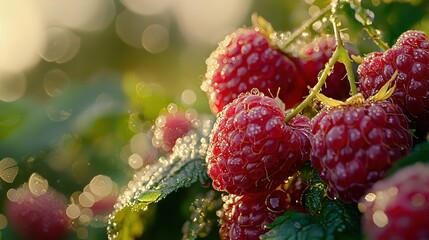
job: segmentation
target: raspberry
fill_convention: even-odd
[[[231,102],[241,93],[248,92],[255,87],[268,96],[275,95],[280,88],[279,96],[288,108],[296,104],[302,100],[306,90],[304,81],[297,71],[297,67],[292,59],[271,45],[269,39],[263,34],[253,29],[247,29],[241,28],[225,38],[207,60],[207,68],[206,79],[202,85],[202,89],[208,94],[210,106],[213,113],[217,113],[221,111],[225,105]]]
[[[11,200],[6,203],[6,213],[12,227],[17,230],[17,232],[29,239],[42,240],[55,240],[62,239],[69,229],[71,225],[70,220],[66,214],[67,202],[66,198],[61,194],[50,188],[44,193],[40,195],[36,195],[31,192],[27,185],[22,186],[24,187],[18,189],[16,194]]]
[[[390,79],[396,70],[398,70],[398,75],[392,84],[397,85],[391,99],[401,107],[403,111],[411,121],[411,127],[424,132],[429,130],[429,94],[429,40],[424,32],[410,30],[401,35],[394,46],[383,53],[372,53],[367,55],[361,65],[359,66],[358,71],[360,78],[359,84],[360,90],[366,97],[373,95]]]
[[[218,118],[212,130],[207,159],[209,176],[213,179],[213,185],[216,190],[223,191],[238,195],[246,193],[266,191],[277,187],[290,176],[294,174],[308,157],[310,145],[309,140],[309,122],[308,118],[298,115],[286,124],[284,123],[285,115],[279,104],[273,99],[262,94],[248,93],[242,94],[219,113]]]
[[[186,117],[184,112],[180,111],[177,111],[173,113],[169,113],[159,116],[156,120],[156,124],[155,128],[153,141],[155,146],[162,147],[163,151],[170,152],[175,144],[177,139],[187,134],[192,128],[192,124],[190,120]]]
[[[334,36],[330,35],[324,35],[303,46],[302,50],[300,52],[299,66],[306,79],[308,85],[312,87],[318,82],[318,75],[320,71],[324,69],[325,65],[329,60],[336,48],[336,40]],[[325,85],[322,89],[322,93],[327,96],[335,99],[346,100],[350,95],[350,86],[347,77],[347,73],[344,64],[337,62],[334,66],[333,70],[326,80]],[[353,53],[358,52],[350,45],[346,45],[348,50]]]
[[[223,212],[221,218],[220,236],[222,240],[254,240],[252,239],[258,240],[260,235],[264,233],[268,230],[265,226],[273,221],[277,217],[283,214],[286,210],[290,209],[290,197],[284,190],[274,190],[274,191],[242,195],[243,196],[234,195],[224,196]]]
[[[429,239],[428,217],[429,213],[429,165],[425,164],[419,163],[400,170],[391,177],[377,182],[365,197],[362,198],[359,204],[359,208],[363,213],[362,219],[364,231],[369,239]]]
[[[314,135],[311,141],[312,146],[311,159],[313,166],[319,170],[320,176],[328,185],[329,194],[333,197],[338,197],[345,202],[357,202],[367,189],[384,176],[386,171],[400,158],[410,152],[412,144],[412,137],[408,131],[408,123],[407,119],[398,106],[388,101],[380,101],[359,105],[347,105],[323,110],[311,120],[311,130]]]

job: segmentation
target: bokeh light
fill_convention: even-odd
[[[51,97],[57,97],[62,95],[65,90],[70,84],[71,80],[67,73],[59,69],[53,69],[49,71],[44,75],[44,88],[47,94]]]
[[[19,72],[34,66],[39,61],[38,52],[44,44],[44,23],[40,12],[35,2],[31,1],[22,2],[20,1],[16,1],[0,0],[0,72],[4,70],[14,72]]]
[[[21,98],[25,93],[27,85],[27,81],[26,77],[23,73],[15,72],[0,71],[0,101],[8,102],[12,102],[17,100]]]
[[[225,35],[233,31],[242,24],[245,17],[251,4],[251,1],[241,0],[232,1],[224,0],[208,0],[204,1],[194,0],[182,0],[176,2],[174,6],[174,12],[176,16],[179,27],[187,41],[191,43],[215,43],[224,38]]]
[[[48,25],[59,26],[84,31],[97,31],[102,30],[107,27],[109,23],[113,20],[116,10],[115,4],[113,0],[76,0],[72,1],[64,0],[43,0],[38,2],[39,6],[42,10],[43,14]]]
[[[157,24],[153,24],[153,25],[148,26],[144,31],[142,35],[142,44],[145,50],[146,49],[148,52],[153,53],[158,53],[163,51],[167,49],[169,44],[169,32],[167,28],[161,25]]]
[[[170,5],[172,1],[173,0],[159,0],[155,1],[151,0],[121,0],[121,1],[126,7],[128,9],[138,14],[145,15],[154,15],[162,13],[167,10]]]
[[[44,48],[40,52],[40,56],[45,60],[49,62],[53,62],[62,63],[66,62],[72,59],[78,52],[80,48],[80,38],[70,30],[63,28],[54,27],[46,29],[46,43]]]
[[[0,214],[0,230],[1,230],[7,227],[8,223],[6,216],[2,214]]]

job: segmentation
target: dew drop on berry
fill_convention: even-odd
[[[388,218],[384,212],[380,210],[376,210],[378,211],[375,211],[372,217],[373,219],[374,224],[378,227],[381,228],[387,225],[388,223]]]
[[[267,208],[271,211],[276,213],[285,211],[289,208],[291,200],[290,196],[285,191],[279,190],[275,190],[268,195],[265,201]]]

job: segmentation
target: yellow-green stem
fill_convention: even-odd
[[[301,36],[303,32],[307,30],[313,24],[324,17],[329,11],[330,13],[331,8],[328,6],[320,11],[319,14],[307,20],[300,28],[295,31],[288,37],[286,42],[285,43],[282,47],[284,49],[285,49],[299,37]]]
[[[336,19],[333,19],[333,26],[336,40],[337,44],[337,51],[339,51],[340,52],[339,61],[345,65],[347,76],[349,83],[352,95],[353,95],[357,94],[357,90],[353,69],[349,55],[347,50],[344,46],[341,36],[336,23]]]
[[[287,122],[299,113],[307,106],[309,105],[315,96],[320,91],[324,84],[326,80],[334,65],[337,61],[341,55],[341,53],[338,48],[337,48],[328,62],[319,78],[317,83],[314,87],[310,89],[309,94],[299,105],[286,115],[285,122]]]
[[[388,50],[389,48],[388,44],[381,40],[381,38],[376,29],[375,29],[370,25],[364,25],[364,27],[367,32],[371,38],[378,47],[384,51]]]

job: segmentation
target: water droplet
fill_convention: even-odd
[[[309,7],[308,11],[311,17],[314,17],[320,14],[320,8],[317,6],[313,5]]]
[[[361,213],[362,213],[366,212],[367,208],[365,204],[361,203],[358,203],[358,208]]]
[[[135,133],[140,132],[143,130],[143,122],[141,118],[140,117],[140,113],[138,112],[132,112],[134,113],[130,113],[130,115],[128,125],[130,130]]]
[[[30,177],[28,183],[29,190],[34,194],[34,195],[39,196],[47,192],[47,191],[49,187],[48,181],[40,175],[36,173],[33,173]]]
[[[164,127],[166,123],[166,117],[164,115],[160,115],[160,117],[159,115],[155,121],[156,126],[160,128]]]
[[[6,196],[7,194],[7,198],[12,202],[17,202],[18,200],[17,190],[13,188],[12,188],[8,190]]]
[[[133,154],[129,157],[128,162],[131,168],[132,167],[134,169],[138,169],[143,166],[143,161],[142,157],[138,154],[135,153]]]
[[[259,95],[260,93],[260,91],[256,88],[252,88],[254,89],[251,89],[250,93],[254,95]]]
[[[94,197],[91,193],[87,192],[82,192],[79,196],[78,200],[80,205],[87,208],[92,206],[94,203]]]
[[[177,105],[173,103],[170,103],[167,108],[167,109],[169,113],[174,115],[175,114],[177,113],[178,109]]]
[[[365,23],[366,25],[370,25],[372,24],[375,17],[374,11],[373,13],[371,10],[367,9],[365,9],[366,20]]]
[[[90,185],[91,192],[100,197],[105,197],[109,195],[112,191],[113,187],[112,181],[110,177],[103,175],[97,175],[91,180]]]
[[[423,206],[424,206],[426,200],[424,195],[420,193],[418,193],[414,194],[411,198],[411,203],[414,207],[419,208]]]
[[[375,211],[372,218],[375,225],[381,228],[387,225],[388,223],[388,218],[386,214],[382,211],[379,210]]]
[[[365,200],[369,202],[373,202],[376,198],[376,195],[373,193],[367,193],[369,194],[365,195]]]
[[[195,103],[197,99],[196,95],[194,91],[189,89],[187,89],[182,92],[181,99],[182,102],[187,105],[191,105]]]
[[[316,21],[312,26],[312,27],[314,31],[318,31],[321,30],[322,26],[323,25],[321,21]]]
[[[79,206],[75,204],[72,204],[67,207],[66,212],[67,216],[71,219],[75,219],[79,217],[80,215],[80,210]]]

